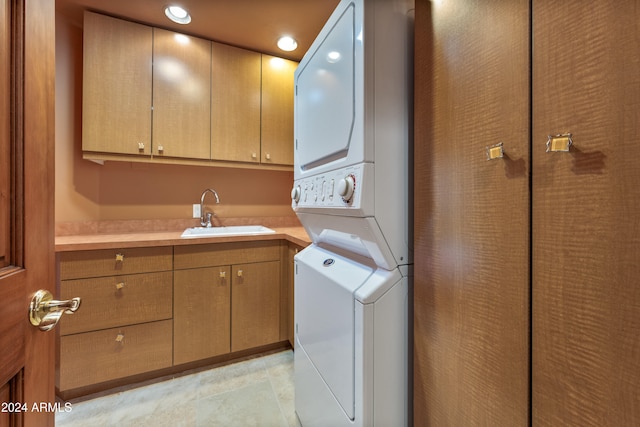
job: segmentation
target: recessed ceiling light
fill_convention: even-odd
[[[292,51],[296,49],[297,48],[297,44],[296,40],[289,36],[283,36],[278,40],[277,45],[281,50],[288,51]]]
[[[165,9],[165,14],[168,18],[174,22],[181,24],[187,24],[191,22],[191,17],[187,11],[183,8],[179,6],[167,6]]]

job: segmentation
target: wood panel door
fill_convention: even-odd
[[[298,65],[297,62],[262,54],[262,102],[261,125],[261,163],[268,164],[293,165],[294,132],[293,128],[294,112],[293,108],[294,98],[294,73]]]
[[[280,337],[280,260],[267,262],[233,265],[232,270],[231,317],[231,351],[238,351],[278,342]]]
[[[640,26],[640,6],[637,0],[607,0],[586,4],[578,0],[563,1],[533,0],[533,262],[532,413],[534,426],[640,426]],[[573,145],[568,152],[545,152],[548,135],[572,133]]]
[[[414,233],[415,263],[414,288],[414,425],[419,426],[527,426],[529,421],[530,281],[529,274],[529,139],[529,51],[529,0],[491,1],[448,0],[440,2],[417,0],[416,4],[415,113]],[[504,157],[487,161],[486,148],[503,142]]]
[[[82,142],[84,151],[150,156],[151,152],[152,58],[153,36],[151,27],[85,11],[83,39],[83,111]]]
[[[211,158],[215,160],[235,161],[259,163],[260,159],[261,60],[260,53],[212,42],[212,55],[211,78],[212,82],[211,105]]]
[[[152,152],[154,156],[200,159],[210,159],[210,130],[211,42],[206,40],[157,28],[153,28],[153,101]]]
[[[174,310],[173,314],[174,330],[174,365],[177,365],[208,358],[229,352],[231,340],[230,332],[231,328],[231,266],[220,266],[219,267],[201,268],[174,271]]]
[[[0,409],[0,426],[52,426],[54,422],[54,344],[55,332],[42,332],[30,325],[28,317],[29,302],[35,291],[42,288],[53,291],[55,286],[54,231],[54,159],[55,9],[53,0],[0,0],[0,85],[2,89],[0,103],[0,167],[3,182],[0,186],[0,230],[2,247],[0,251]]]

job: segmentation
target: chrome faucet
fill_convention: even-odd
[[[215,190],[209,188],[209,189],[204,190],[201,196],[200,208],[201,216],[200,218],[201,226],[206,227],[212,227],[211,218],[216,214],[212,212],[207,212],[205,216],[204,206],[204,202],[206,194],[210,192],[214,195],[216,200],[216,204],[220,203],[218,195]]]

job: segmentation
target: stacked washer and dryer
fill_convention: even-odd
[[[295,74],[295,158],[292,206],[313,242],[295,257],[295,409],[304,427],[407,426],[409,414],[409,344],[408,326],[410,271],[412,262],[411,219],[412,169],[410,160],[412,117],[413,0],[342,0],[300,63]]]

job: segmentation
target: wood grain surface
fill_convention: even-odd
[[[636,426],[640,424],[640,223],[640,60],[640,7],[636,0],[601,1],[588,4],[576,0],[557,2],[539,0],[533,2],[533,175],[533,426]],[[545,153],[547,136],[568,132],[573,135],[574,144],[569,153]]]
[[[529,418],[529,163],[529,1],[481,1],[448,0],[441,2],[416,1],[415,118],[415,203],[414,364],[414,426],[527,426]],[[487,161],[484,149],[500,142],[504,143],[505,158]]]

